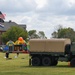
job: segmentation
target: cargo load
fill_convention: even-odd
[[[30,42],[30,52],[65,52],[65,51],[66,47],[65,49],[66,46],[71,44],[71,43],[70,39],[31,39]]]

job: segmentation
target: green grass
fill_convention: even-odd
[[[10,54],[10,58],[13,58],[10,60],[6,60],[4,57],[5,53],[0,53],[0,75],[75,75],[75,69],[73,67],[69,67],[67,62],[59,62],[57,66],[53,67],[52,66],[50,67],[51,66],[45,67],[41,66],[37,67],[29,66],[28,59],[29,59],[29,55],[27,54],[20,54],[18,58],[14,58],[16,54]]]

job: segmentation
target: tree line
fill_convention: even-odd
[[[67,27],[69,28],[63,28],[62,26],[58,26],[60,27],[55,31],[52,33],[52,38],[68,38],[73,42],[75,42],[75,32],[73,28]]]
[[[14,42],[19,38],[17,37],[22,37],[27,41],[29,39],[38,38],[43,39],[47,39],[46,35],[45,35],[44,31],[40,31],[38,32],[35,30],[31,30],[29,31],[25,30],[22,28],[18,26],[12,26],[12,27],[2,34],[1,36],[3,43],[5,43],[10,40],[14,41]],[[71,39],[72,42],[75,42],[75,33],[74,29],[70,28],[71,27],[65,28],[64,28],[61,26],[59,26],[57,30],[53,31],[52,36],[52,38],[67,38]]]
[[[5,32],[1,35],[2,40],[4,44],[8,41],[11,40],[15,42],[19,37],[23,37],[27,42],[28,39],[37,38],[43,38],[41,39],[46,38],[45,33],[43,31],[39,31],[38,34],[36,30],[31,30],[29,31],[25,30],[22,28],[18,26],[13,26],[10,28]]]

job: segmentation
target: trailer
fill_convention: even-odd
[[[42,66],[40,65],[47,66],[56,66],[57,65],[59,60],[61,61],[60,59],[62,59],[62,61],[63,61],[70,62],[71,67],[72,66],[75,66],[75,43],[71,43],[71,40],[69,39],[32,39],[29,41],[30,45],[30,50],[29,54],[30,58],[29,61],[30,65],[35,66]]]

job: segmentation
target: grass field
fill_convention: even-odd
[[[4,58],[5,54],[6,53],[0,53],[0,75],[75,75],[75,68],[71,67],[68,66],[68,63],[64,62],[59,62],[57,66],[54,67],[50,66],[52,67],[48,66],[50,67],[46,67],[40,66],[42,67],[37,67],[29,66],[28,60],[29,58],[28,54],[20,54],[18,58],[14,58],[16,54],[10,54],[10,58],[13,58],[11,60],[7,60]]]

